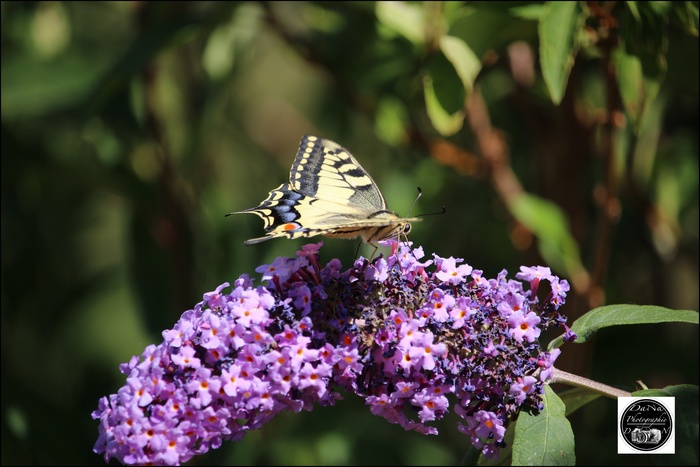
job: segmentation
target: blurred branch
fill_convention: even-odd
[[[502,132],[491,125],[488,109],[478,87],[475,87],[474,91],[469,95],[466,102],[467,118],[470,127],[475,136],[477,142],[491,178],[494,189],[512,213],[516,210],[515,204],[526,193],[511,166],[509,154],[509,149]],[[579,268],[569,270],[571,284],[577,294],[585,295],[590,291],[588,273],[581,264]],[[533,232],[531,226],[524,225],[515,217],[517,223],[512,237],[525,233],[529,239],[534,235],[538,236],[539,241],[546,241],[537,232]]]
[[[603,285],[606,279],[610,257],[612,241],[615,227],[620,217],[621,207],[618,195],[618,185],[617,181],[618,171],[616,165],[617,157],[615,143],[615,132],[626,124],[622,106],[622,101],[619,91],[615,66],[612,60],[612,52],[618,45],[618,36],[613,33],[618,24],[610,14],[610,10],[597,9],[601,17],[598,33],[600,40],[598,45],[602,53],[601,65],[605,86],[607,111],[602,130],[601,149],[604,165],[604,176],[603,185],[598,187],[596,191],[596,200],[599,206],[598,235],[595,244],[595,259],[592,267],[591,286],[587,295],[589,307],[594,308],[600,306],[605,303],[605,294]]]
[[[468,122],[474,134],[482,155],[487,164],[491,178],[496,191],[503,201],[508,205],[512,203],[516,197],[524,192],[522,187],[510,164],[509,152],[502,133],[492,126],[487,107],[477,86],[468,97],[466,103],[466,114]]]
[[[292,32],[280,20],[275,12],[271,2],[260,2],[265,14],[264,20],[269,27],[285,42],[312,66],[323,71],[332,86],[348,103],[351,108],[355,108],[364,112],[370,112],[373,107],[370,103],[365,100],[361,99],[361,95],[356,92],[352,84],[344,79],[323,60],[323,55],[318,49],[314,42]],[[342,8],[342,3],[338,3],[337,6]]]
[[[156,244],[168,254],[172,265],[172,276],[175,283],[174,291],[177,296],[176,306],[180,309],[186,309],[194,295],[192,288],[193,281],[191,276],[194,269],[188,247],[192,242],[188,214],[178,189],[177,170],[173,166],[171,153],[163,123],[159,115],[159,108],[157,82],[159,67],[157,60],[152,60],[142,69],[141,78],[144,88],[144,117],[146,130],[156,144],[155,158],[159,165],[158,178],[158,187],[163,209],[152,218],[142,219]],[[139,13],[139,26],[146,31],[153,22],[160,21],[151,8],[140,8]]]

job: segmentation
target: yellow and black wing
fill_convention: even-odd
[[[278,237],[294,238],[321,235],[345,238],[361,237],[367,244],[408,232],[411,222],[420,219],[402,218],[386,208],[386,203],[375,182],[349,152],[335,142],[314,136],[303,136],[290,172],[290,181],[269,192],[268,197],[259,206],[230,214],[249,213],[258,215],[264,222],[265,236],[245,241],[246,246]]]

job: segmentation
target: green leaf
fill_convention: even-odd
[[[476,55],[463,40],[453,36],[446,35],[441,37],[440,42],[440,49],[453,66],[461,81],[467,93],[471,91],[475,80],[482,67],[482,63]]]
[[[579,387],[567,390],[560,393],[558,395],[566,406],[566,416],[568,416],[580,408],[597,399],[603,395],[586,388],[577,388]]]
[[[535,42],[537,38],[537,22],[527,19],[523,19],[516,16],[512,9],[504,8],[501,4],[490,2],[472,2],[463,7],[450,23],[448,34],[459,38],[467,44],[477,57],[482,58],[490,51],[495,51],[499,54],[514,42],[519,41]]]
[[[641,17],[638,6],[636,1],[627,1],[625,3],[633,16],[637,21],[641,21]]]
[[[698,324],[698,312],[691,310],[674,310],[658,306],[623,304],[617,304],[600,307],[592,310],[582,316],[574,322],[570,329],[579,336],[574,342],[580,344],[586,342],[599,330],[603,328],[618,325],[651,324],[670,322],[676,322]],[[549,348],[557,347],[563,343],[563,339],[559,336],[549,344]]]
[[[380,23],[395,31],[407,39],[415,44],[422,44],[424,41],[424,12],[421,6],[413,3],[410,4],[402,1],[391,2],[387,1],[381,1],[376,3],[376,16]]]
[[[698,30],[699,16],[698,6],[692,2],[686,1],[684,2],[673,2],[673,9],[672,13],[676,20],[687,33],[692,35],[698,38],[699,32]]]
[[[539,3],[532,3],[523,5],[515,6],[509,9],[510,14],[516,17],[528,20],[538,20],[542,17],[544,9],[544,5]]]
[[[618,73],[618,84],[623,103],[635,130],[639,131],[640,122],[645,113],[658,94],[665,77],[667,69],[668,33],[667,28],[669,9],[665,2],[645,2],[634,5],[636,9],[630,8],[630,13],[625,12],[621,18],[621,42],[613,54],[612,59]]]
[[[538,238],[538,248],[545,261],[554,268],[563,272],[569,277],[573,278],[582,277],[585,273],[580,257],[578,246],[569,229],[567,219],[564,213],[556,204],[532,194],[524,193],[516,198],[509,206],[513,216],[530,230]]]
[[[563,97],[571,69],[574,63],[574,58],[578,50],[578,43],[577,39],[579,30],[583,27],[584,16],[578,2],[548,2],[545,6],[538,28],[540,43],[540,57],[543,76],[553,102],[558,105]]]
[[[434,92],[442,108],[448,113],[452,115],[464,108],[466,96],[466,90],[458,73],[455,68],[445,55],[440,50],[430,55],[425,64],[425,69],[427,73],[432,79]]]
[[[623,48],[619,47],[613,53],[612,60],[617,70],[619,90],[626,110],[633,121],[637,121],[642,113],[647,98],[644,87],[644,79],[641,62],[638,57],[626,53]]]
[[[513,444],[512,465],[575,465],[574,436],[571,426],[565,414],[566,407],[562,401],[547,384],[544,396],[544,410],[535,417],[526,413],[520,413],[515,427],[515,438]]]
[[[652,460],[655,465],[698,465],[699,461],[698,451],[700,451],[698,442],[700,433],[698,400],[699,396],[698,385],[680,385],[671,386],[661,389],[650,389],[632,392],[632,395],[638,397],[675,397],[675,412],[674,427],[676,431],[675,440],[675,455],[653,455]]]
[[[432,78],[426,75],[423,79],[424,95],[426,106],[426,110],[429,118],[433,126],[441,135],[446,136],[452,135],[461,129],[464,121],[464,112],[461,110],[451,114],[442,106],[435,92]]]

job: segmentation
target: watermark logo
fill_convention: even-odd
[[[675,397],[619,397],[618,402],[618,454],[675,454],[675,432],[674,428],[675,412]]]

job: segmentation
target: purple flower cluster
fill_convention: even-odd
[[[523,410],[537,414],[541,408],[544,385],[551,377],[559,350],[543,352],[537,340],[542,330],[563,324],[567,338],[574,339],[557,310],[564,302],[569,286],[544,267],[522,267],[515,280],[508,280],[504,270],[493,280],[453,257],[422,261],[423,249],[389,241],[393,251],[389,258],[359,259],[345,272],[336,258],[321,267],[318,250],[323,243],[307,245],[293,258],[280,258],[257,269],[266,285],[256,287],[246,274],[237,279],[230,294],[223,291],[230,284],[224,283],[181,317],[173,329],[163,332],[163,343],[150,346],[119,368],[128,378],[118,393],[101,399],[93,417],[100,420],[99,437],[93,451],[126,464],[178,465],[229,440],[240,440],[248,430],[257,429],[283,410],[301,411],[332,404],[346,391],[363,397],[372,413],[421,434],[437,434],[427,423],[444,417],[452,401],[455,412],[465,421],[457,427],[488,457],[498,453],[508,424]],[[542,282],[548,282],[545,299],[537,298]]]

